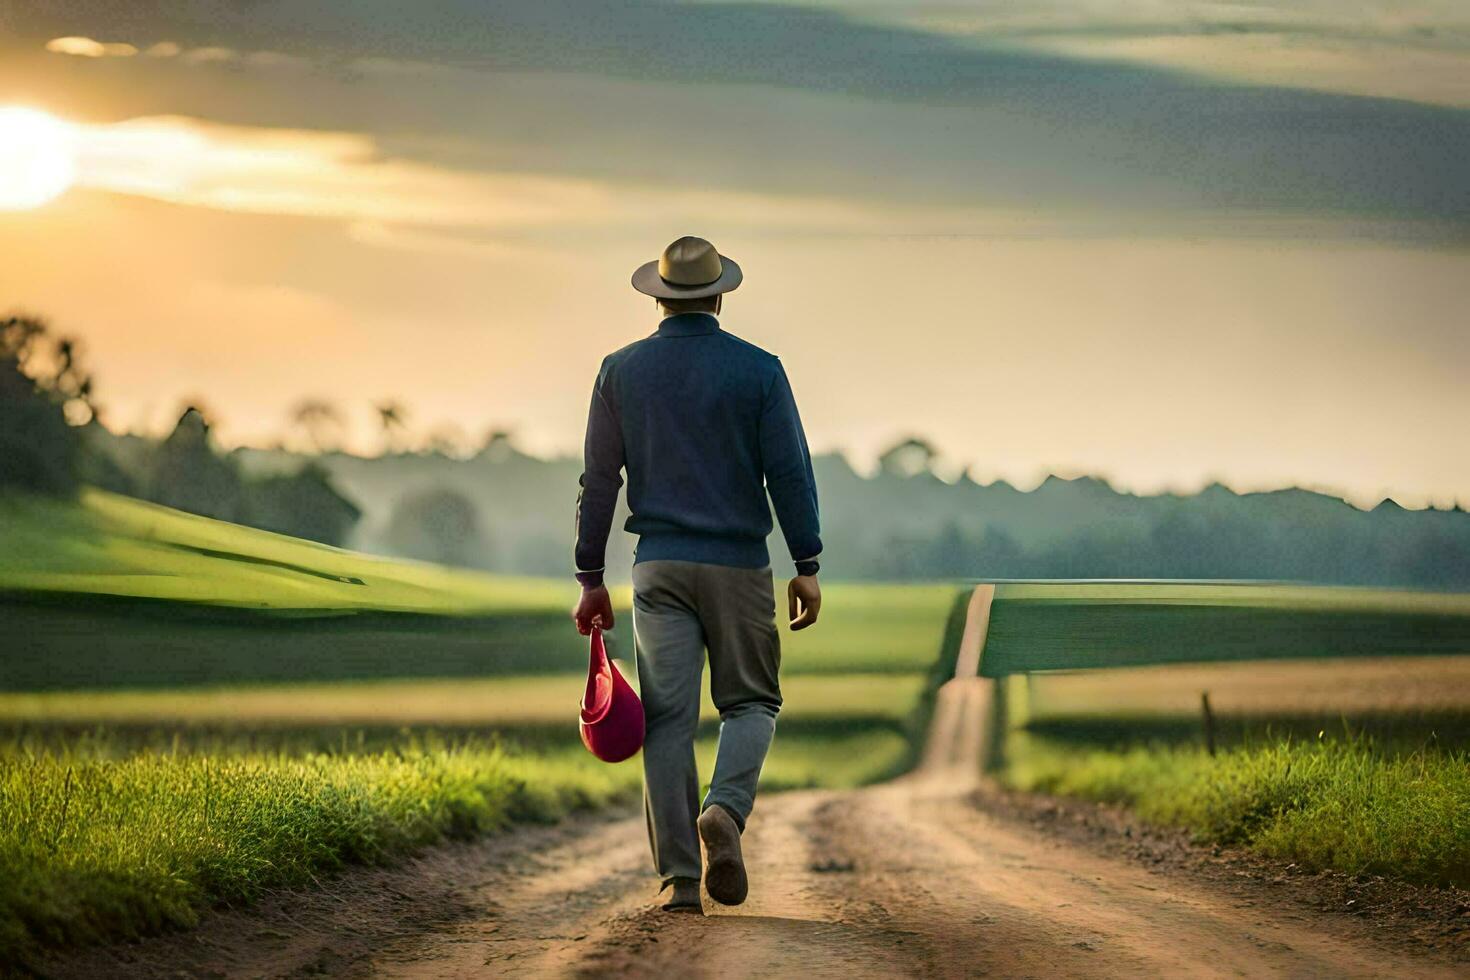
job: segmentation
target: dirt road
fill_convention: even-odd
[[[58,963],[57,975],[478,977],[497,976],[863,977],[894,976],[1116,977],[1120,976],[1383,977],[1464,976],[1449,961],[1378,944],[1360,920],[1320,913],[1255,891],[1248,895],[1080,843],[975,803],[987,693],[962,649],[959,677],[941,691],[923,764],[915,774],[890,784],[856,791],[790,793],[762,799],[745,837],[752,884],[749,902],[733,910],[707,903],[707,918],[657,912],[642,817],[591,820],[436,850],[400,868],[351,873],[310,895],[279,897],[250,912],[218,914],[196,932]],[[983,638],[983,619],[966,639],[966,647]]]
[[[374,972],[392,976],[576,975],[845,977],[864,976],[1323,976],[1454,975],[1450,968],[1411,962],[1370,947],[1314,916],[1247,905],[989,815],[969,802],[979,724],[983,721],[981,682],[947,687],[935,728],[953,733],[954,755],[932,754],[925,771],[909,779],[862,791],[795,793],[769,799],[747,833],[753,884],[751,899],[737,910],[710,905],[705,920],[652,911],[643,826],[639,818],[621,820],[543,854],[540,870],[502,892],[499,882],[484,894],[496,912],[411,941],[374,959]]]
[[[1177,871],[1146,867],[977,806],[972,797],[979,730],[984,720],[982,681],[947,685],[935,717],[936,747],[915,776],[862,791],[789,793],[763,799],[746,837],[753,883],[749,902],[735,910],[710,905],[707,918],[656,912],[642,817],[590,820],[438,849],[399,868],[348,873],[317,892],[276,898],[251,911],[218,914],[194,932],[58,963],[56,975],[481,977],[500,976],[868,977],[1367,976],[1456,976],[1450,961],[1392,952],[1372,941],[1361,921],[1209,886]]]

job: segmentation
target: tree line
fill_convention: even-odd
[[[340,451],[343,417],[325,401],[305,400],[293,412],[294,435],[274,448],[221,451],[212,438],[209,413],[197,404],[184,410],[166,439],[113,434],[99,423],[94,387],[72,343],[51,335],[39,320],[0,320],[0,488],[67,494],[85,482],[191,512],[362,550],[505,572],[562,575],[570,568],[571,508],[581,464],[574,458],[543,459],[521,452],[508,432],[495,431],[476,449],[447,428],[426,440],[409,437],[403,404],[387,400],[375,406],[383,437],[382,455],[365,458]],[[1470,590],[1470,520],[1460,507],[1409,511],[1389,501],[1365,511],[1333,496],[1299,489],[1240,494],[1218,484],[1192,495],[1121,493],[1097,478],[1049,478],[1033,490],[938,476],[937,451],[923,438],[905,438],[881,455],[876,473],[860,476],[839,453],[815,459],[822,509],[826,570],[836,577],[862,579],[1047,578],[1237,578]],[[616,533],[608,551],[610,569],[631,563],[632,539]],[[771,540],[771,555],[782,560],[779,530]]]

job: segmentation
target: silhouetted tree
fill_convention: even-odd
[[[479,454],[481,458],[493,463],[501,463],[511,458],[516,452],[513,442],[513,430],[496,428],[489,432]]]
[[[80,449],[80,437],[69,420],[81,425],[91,419],[91,379],[79,367],[73,342],[65,339],[50,341],[44,321],[36,318],[15,316],[0,320],[0,486],[44,493],[65,494],[75,490]]]
[[[933,472],[933,465],[939,454],[932,444],[925,440],[914,437],[908,437],[899,441],[881,454],[878,459],[879,469],[883,473],[907,478],[921,474]]]
[[[326,469],[312,461],[294,474],[264,477],[247,484],[248,511],[247,523],[257,528],[337,546],[345,545],[353,528],[361,517],[361,510],[334,486]]]
[[[318,454],[334,451],[340,448],[345,424],[340,412],[328,402],[321,399],[309,398],[301,401],[294,406],[291,412],[291,420],[294,427],[303,433],[307,441]]]
[[[232,462],[220,457],[214,449],[207,419],[198,408],[189,405],[181,416],[174,430],[155,451],[145,485],[147,498],[161,504],[199,515],[240,523],[246,515],[241,477]]]
[[[383,440],[383,451],[385,455],[403,451],[402,441],[406,426],[406,409],[399,401],[388,399],[374,404]]]

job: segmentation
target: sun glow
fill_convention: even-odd
[[[64,193],[75,181],[77,168],[74,130],[70,125],[44,112],[22,107],[0,107],[0,210],[22,210],[40,207]]]

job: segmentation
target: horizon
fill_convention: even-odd
[[[1465,503],[1457,499],[1446,503],[1431,501],[1415,505],[1388,495],[1373,499],[1357,499],[1335,488],[1292,483],[1237,488],[1222,480],[1211,478],[1196,487],[1162,487],[1151,490],[1127,487],[1107,473],[1041,468],[1018,480],[999,475],[988,479],[976,476],[977,466],[951,466],[942,448],[935,445],[937,465],[930,470],[900,475],[901,479],[927,475],[947,485],[955,487],[967,481],[981,490],[1003,486],[1021,493],[1031,493],[1052,480],[1067,483],[1096,482],[1115,494],[1143,499],[1168,496],[1191,498],[1217,487],[1237,496],[1258,495],[1297,491],[1333,498],[1361,512],[1370,512],[1387,503],[1408,511],[1465,512]],[[319,449],[287,445],[283,440],[272,444],[241,444],[217,447],[226,455],[238,452],[280,453],[303,459],[341,456],[367,462],[403,458],[437,458],[458,463],[475,461],[488,450],[489,438],[476,447],[457,451],[426,445],[362,452],[346,447]],[[841,447],[813,450],[813,460],[838,459],[859,479],[871,480],[882,474],[876,456],[866,461],[855,460],[850,450]],[[548,464],[580,462],[580,451],[542,454],[518,445],[515,430],[502,430],[496,434],[504,435],[512,451],[524,457]],[[118,432],[108,429],[114,435],[160,440],[169,433]],[[911,433],[907,438],[922,438]]]
[[[223,446],[268,444],[301,399],[324,398],[353,412],[347,445],[366,453],[378,443],[368,406],[389,397],[408,405],[415,429],[513,430],[526,451],[545,457],[576,452],[599,358],[654,328],[654,310],[626,284],[632,269],[682,233],[703,234],[745,267],[747,283],[728,298],[723,326],[784,357],[815,450],[841,450],[861,469],[903,435],[918,431],[943,450],[947,471],[1024,486],[1048,473],[1100,475],[1131,494],[1187,493],[1217,482],[1238,493],[1300,486],[1367,508],[1385,497],[1412,508],[1470,501],[1470,461],[1454,441],[1454,420],[1470,416],[1470,334],[1462,326],[1470,283],[1470,18],[1455,4],[1337,6],[1267,2],[1250,13],[1210,4],[1179,14],[1136,3],[1105,12],[1068,0],[1029,5],[963,0],[914,8],[894,3],[630,4],[611,14],[584,0],[478,7],[442,0],[415,9],[199,2],[127,13],[22,2],[0,44],[0,138],[11,159],[0,176],[0,313],[33,312],[82,342],[110,428],[161,434],[193,398],[217,410]]]

